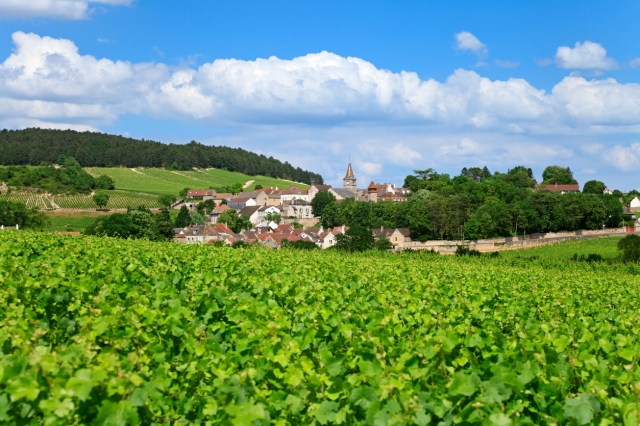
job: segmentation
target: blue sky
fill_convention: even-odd
[[[632,1],[606,2],[407,1],[389,2],[357,1],[253,2],[114,0],[4,0],[0,6],[0,127],[19,128],[32,126],[97,130],[166,142],[200,142],[245,147],[321,173],[329,183],[340,183],[350,154],[361,187],[371,180],[399,182],[413,169],[430,167],[456,175],[463,166],[483,166],[502,171],[520,164],[532,167],[539,178],[546,164],[570,165],[580,183],[595,178],[623,191],[639,187],[640,137],[640,3]]]

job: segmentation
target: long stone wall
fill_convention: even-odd
[[[403,247],[398,247],[397,251],[409,249],[416,250],[433,250],[440,253],[447,254],[454,254],[459,246],[467,246],[473,250],[477,250],[481,252],[490,252],[531,247],[571,240],[618,236],[625,236],[631,233],[640,234],[640,228],[635,228],[635,232],[626,232],[622,228],[601,230],[549,233],[540,233],[523,236],[478,240],[456,241],[451,241],[437,240],[422,242],[408,242],[404,243]]]

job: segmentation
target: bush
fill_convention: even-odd
[[[623,262],[638,262],[640,259],[640,236],[636,235],[628,235],[620,240],[617,245],[619,250],[623,252],[622,257]]]
[[[106,175],[102,175],[95,179],[95,189],[111,190],[115,189],[115,181],[110,177]]]
[[[338,234],[336,237],[336,243],[335,247],[339,250],[350,252],[360,252],[370,250],[374,245],[374,239],[371,231],[363,227],[356,225],[354,225],[343,234]]]

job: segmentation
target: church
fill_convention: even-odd
[[[351,163],[349,162],[345,176],[343,179],[343,188],[332,188],[330,190],[338,200],[343,200],[347,198],[353,198],[358,201],[372,202],[374,203],[382,201],[400,202],[406,200],[410,190],[403,188],[396,188],[395,184],[387,183],[382,184],[371,182],[366,189],[357,189],[357,181]]]

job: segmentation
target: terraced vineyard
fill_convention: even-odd
[[[157,195],[149,194],[144,194],[125,191],[106,191],[110,196],[107,206],[110,209],[122,209],[130,207],[137,207],[142,205],[148,208],[157,208],[161,207],[158,201]],[[69,209],[95,209],[96,205],[91,195],[76,195],[68,196],[62,195],[54,197],[54,201],[60,208]]]
[[[94,176],[105,174],[113,178],[118,189],[156,194],[168,194],[177,195],[183,188],[205,189],[231,185],[236,182],[245,183],[249,181],[254,181],[252,187],[257,184],[267,187],[288,187],[292,185],[296,185],[302,188],[308,188],[308,185],[261,176],[251,176],[239,173],[216,169],[193,171],[170,171],[162,169],[144,168],[129,169],[125,168],[86,168],[85,170]]]
[[[40,194],[16,193],[11,194],[0,194],[0,200],[13,201],[25,203],[28,208],[36,208],[42,210],[54,209],[48,197],[44,195]]]
[[[630,265],[568,262],[564,259],[458,258],[416,253],[348,255],[331,251],[299,252],[286,250],[238,249],[66,236],[14,231],[0,233],[0,362],[0,420],[8,424],[231,424],[235,425],[366,424],[460,424],[637,425],[640,414],[638,394],[640,387],[640,275]]]

